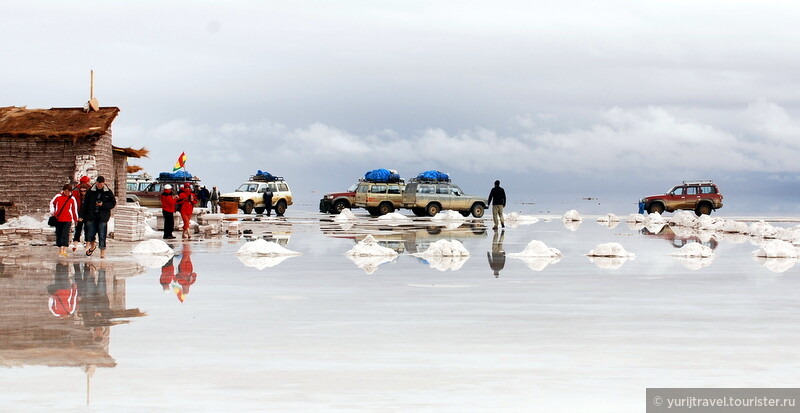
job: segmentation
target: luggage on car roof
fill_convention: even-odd
[[[446,173],[434,170],[429,170],[420,173],[417,177],[418,180],[435,181],[446,181],[444,182],[450,181],[449,173]]]
[[[395,171],[386,169],[375,169],[365,173],[365,180],[373,182],[399,182],[401,178],[399,174]]]

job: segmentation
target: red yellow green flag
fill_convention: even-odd
[[[182,152],[178,159],[173,168],[173,172],[177,171],[180,169],[185,167],[185,163],[187,159],[185,152]]]

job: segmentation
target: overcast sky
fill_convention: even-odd
[[[227,191],[258,169],[285,176],[303,201],[317,201],[319,193],[346,188],[369,168],[394,168],[407,178],[429,168],[448,172],[469,192],[487,192],[495,178],[502,179],[510,193],[540,194],[567,189],[600,197],[606,192],[632,198],[664,191],[684,178],[714,178],[724,189],[769,187],[794,188],[800,174],[800,7],[791,1],[437,1],[203,1],[5,2],[0,5],[1,105],[37,108],[82,106],[89,98],[89,69],[95,69],[95,94],[101,104],[122,109],[112,128],[115,145],[149,148],[150,158],[133,161],[152,173],[170,170],[181,151],[186,151],[189,171]]]

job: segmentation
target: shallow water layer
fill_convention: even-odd
[[[800,343],[800,282],[794,261],[756,260],[752,255],[761,241],[752,237],[711,234],[652,233],[624,222],[610,228],[587,216],[580,224],[566,225],[557,217],[493,232],[490,219],[435,227],[428,220],[391,224],[360,216],[355,223],[334,224],[328,216],[306,213],[280,221],[244,222],[254,238],[267,238],[303,255],[288,257],[245,257],[235,255],[248,237],[169,242],[177,255],[173,258],[132,256],[133,243],[110,242],[108,260],[76,254],[59,262],[52,247],[5,247],[1,279],[3,339],[0,348],[0,402],[3,411],[276,411],[615,411],[642,411],[646,387],[781,387],[800,379],[800,357],[795,350]],[[399,253],[396,259],[356,260],[344,255],[368,234]],[[471,254],[468,258],[420,258],[413,256],[439,239],[459,240]],[[517,259],[506,255],[523,250],[532,239],[562,251],[561,258]],[[632,259],[591,259],[585,255],[600,243],[616,242],[635,255]],[[699,242],[714,249],[712,259],[682,260],[672,256],[684,243]],[[74,285],[78,294],[74,314],[57,318],[69,305],[51,309],[47,300]]]

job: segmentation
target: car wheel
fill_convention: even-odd
[[[370,207],[366,208],[368,212],[371,216],[378,216],[379,214],[378,208],[374,207]]]
[[[380,215],[385,215],[394,211],[394,207],[392,204],[387,202],[382,202],[378,207],[378,211]]]
[[[649,213],[653,213],[657,212],[660,214],[662,214],[664,212],[664,208],[661,204],[655,203],[653,204],[652,204],[648,207],[648,211]]]
[[[426,211],[424,208],[414,207],[416,208],[412,208],[412,211],[416,217],[422,217],[426,215]]]
[[[707,203],[703,203],[696,208],[695,212],[697,216],[706,215],[710,215],[712,210],[711,206]]]
[[[254,209],[257,214],[264,214],[262,213],[266,210],[265,209],[264,207],[255,207]]]
[[[474,218],[480,218],[484,215],[485,211],[485,207],[482,204],[478,203],[477,203],[472,206],[470,213],[471,212]]]
[[[350,207],[349,202],[345,200],[339,200],[334,203],[331,213],[337,214],[341,213],[341,211]]]
[[[244,213],[246,214],[250,214],[252,213],[254,208],[254,204],[252,200],[247,200],[244,205],[243,210]]]
[[[439,204],[435,203],[430,203],[426,208],[426,212],[428,216],[434,216],[440,212],[441,211],[441,207]]]
[[[283,216],[287,208],[286,202],[283,200],[279,200],[275,207],[275,211],[277,216]]]

